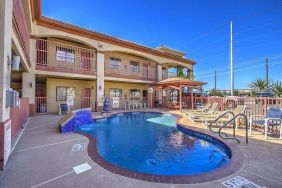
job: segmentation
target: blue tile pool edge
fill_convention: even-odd
[[[146,181],[158,183],[181,184],[187,184],[202,183],[211,181],[223,178],[231,175],[241,169],[244,163],[244,157],[239,149],[238,144],[227,143],[223,141],[220,137],[216,137],[216,135],[211,135],[198,128],[190,127],[189,128],[185,125],[181,124],[179,120],[184,117],[181,115],[168,112],[142,111],[139,111],[136,113],[148,113],[169,114],[179,117],[176,121],[176,126],[184,131],[192,132],[196,135],[200,135],[204,137],[200,139],[211,139],[222,145],[224,149],[229,152],[230,156],[230,161],[228,165],[219,168],[211,172],[193,175],[173,175],[169,176],[163,175],[157,175],[141,173],[122,168],[118,166],[112,164],[108,162],[101,156],[99,154],[96,147],[96,139],[87,133],[77,132],[76,133],[84,136],[89,139],[88,150],[88,154],[92,160],[102,167],[111,172],[120,175],[127,177],[141,180]],[[104,119],[106,120],[119,114],[128,113],[133,113],[131,112],[118,112],[105,117],[98,118],[94,118],[94,120]]]

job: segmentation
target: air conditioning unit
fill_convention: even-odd
[[[19,71],[20,65],[20,56],[13,56],[12,65],[12,70],[15,71]]]
[[[19,92],[15,90],[6,90],[6,107],[18,107],[19,105]]]

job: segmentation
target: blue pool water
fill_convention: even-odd
[[[176,123],[177,117],[169,114],[149,113],[125,113],[106,119],[96,120],[94,124],[86,125],[80,127],[80,131],[87,133],[95,137],[97,141],[97,149],[99,154],[107,161],[122,168],[143,173],[159,175],[187,175],[205,173],[216,169],[229,163],[230,158],[224,148],[217,144],[210,143],[206,141],[189,135],[177,130]]]

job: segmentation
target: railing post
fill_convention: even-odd
[[[267,102],[267,97],[264,97],[264,116],[266,116],[267,106],[268,105]]]

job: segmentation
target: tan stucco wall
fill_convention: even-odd
[[[11,76],[11,72],[9,67],[8,64],[8,58],[11,58],[12,40],[12,12],[13,2],[9,0],[2,0],[4,1],[0,1],[0,123],[5,121],[10,118],[10,108],[5,107],[6,95],[6,89],[9,89],[10,85]]]
[[[113,51],[131,53],[146,57],[147,58],[151,59],[161,64],[166,63],[171,63],[179,65],[190,68],[192,68],[192,65],[184,63],[179,62],[165,58],[154,55],[127,48],[111,44],[84,37],[75,35],[73,34],[60,31],[42,26],[37,25],[36,28],[35,32],[31,34],[33,34],[39,36],[51,36],[75,39],[95,48],[101,51],[105,51],[105,52],[109,51]]]
[[[82,95],[82,89],[85,88],[91,88],[91,98],[94,98],[91,100],[91,104],[93,100],[93,103],[94,103],[96,95],[96,81],[75,80],[67,79],[47,78],[46,83],[46,92],[48,100],[47,101],[47,106],[48,112],[57,112],[58,110],[58,104],[64,101],[56,101],[56,87],[59,86],[70,87],[74,87],[75,89],[75,97],[81,97]],[[76,100],[75,103],[75,108],[79,108],[80,104],[80,101]]]
[[[141,93],[141,97],[142,96],[142,92],[143,90],[147,90],[148,89],[148,85],[146,84],[142,84],[128,83],[112,82],[110,82],[106,81],[105,84],[105,96],[109,96],[111,94],[109,93],[110,89],[122,89],[122,97],[124,98],[126,94],[128,100],[129,98],[129,93],[130,89],[139,89]]]

